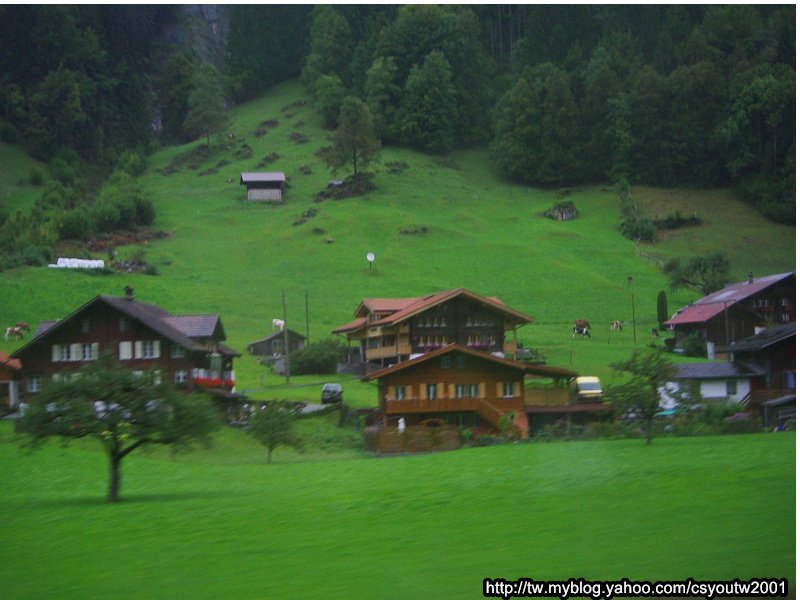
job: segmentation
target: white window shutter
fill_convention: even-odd
[[[60,345],[55,343],[52,347],[52,354],[51,356],[52,362],[60,362],[61,354]]]
[[[92,343],[91,346],[91,360],[97,360],[99,357],[99,343]]]
[[[142,358],[143,354],[143,345],[141,341],[136,341],[134,344],[134,358],[138,359]]]
[[[78,343],[70,344],[70,361],[80,361],[82,358],[82,345]]]
[[[153,343],[153,358],[160,358],[160,341],[156,339]]]
[[[132,358],[132,343],[129,341],[125,342],[119,342],[119,356],[120,360],[128,360]]]

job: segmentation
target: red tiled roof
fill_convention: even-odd
[[[704,304],[690,305],[677,315],[663,324],[668,325],[677,325],[693,323],[702,323],[707,321],[723,312],[731,304],[723,302],[719,302],[714,304]]]
[[[18,359],[10,359],[8,354],[0,351],[0,368],[8,367],[11,370],[21,370],[21,361]]]
[[[366,322],[366,318],[362,317],[354,320],[339,327],[333,330],[333,333],[345,333],[357,330],[364,326]]]
[[[482,296],[463,288],[450,290],[443,291],[420,297],[408,298],[370,298],[362,300],[355,312],[356,316],[363,317],[367,312],[376,313],[392,313],[372,323],[376,326],[391,325],[402,321],[436,305],[461,295],[465,296],[477,302],[497,309],[515,318],[520,322],[529,323],[534,319],[526,314],[510,308],[497,298]],[[364,325],[365,320],[356,320],[341,326],[334,330],[334,333],[341,333],[357,329]]]

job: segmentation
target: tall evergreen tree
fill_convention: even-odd
[[[338,122],[338,126],[333,136],[333,145],[325,155],[325,161],[335,172],[348,165],[351,169],[356,189],[360,187],[359,176],[361,171],[377,159],[380,149],[380,143],[375,134],[369,110],[365,103],[349,95],[343,102]]]

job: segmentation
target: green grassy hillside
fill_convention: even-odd
[[[305,298],[307,293],[311,341],[326,337],[334,327],[351,319],[354,308],[363,297],[418,295],[459,286],[496,297],[534,317],[534,323],[520,330],[521,341],[545,354],[550,364],[610,376],[609,363],[627,357],[633,347],[632,313],[635,307],[638,345],[649,343],[649,329],[656,324],[656,296],[668,283],[655,265],[637,256],[635,245],[618,234],[618,198],[613,189],[593,186],[572,189],[569,196],[581,212],[578,220],[558,223],[541,216],[560,197],[557,190],[538,190],[505,182],[498,176],[486,149],[464,150],[441,159],[403,149],[385,148],[375,169],[377,190],[364,197],[315,204],[313,195],[325,188],[331,174],[314,152],[329,143],[310,104],[296,103],[307,96],[297,82],[279,87],[264,98],[236,108],[233,115],[235,137],[192,170],[187,156],[198,144],[165,149],[150,157],[148,172],[140,179],[153,196],[158,216],[154,227],[169,232],[169,238],[147,245],[147,259],[158,267],[159,276],[118,274],[106,277],[44,269],[17,269],[0,274],[0,316],[9,323],[24,320],[32,323],[63,316],[98,293],[120,294],[127,283],[134,287],[139,300],[155,302],[176,313],[220,312],[230,345],[244,352],[246,344],[270,332],[272,318],[281,316],[281,291],[286,290],[289,326],[306,333]],[[741,279],[752,269],[757,275],[794,270],[795,230],[769,223],[722,191],[633,189],[634,197],[655,212],[698,212],[708,224],[671,235],[669,239],[645,250],[662,258],[682,257],[713,250],[725,251],[731,257],[734,278]],[[283,206],[247,203],[238,175],[252,170],[282,170],[291,184]],[[264,369],[245,356],[236,365],[239,388],[258,389]],[[319,378],[302,378],[312,386],[296,389],[270,388],[259,395],[316,398]],[[372,386],[353,382],[344,389],[347,397],[365,405],[374,401]],[[594,338],[571,340],[570,327],[576,317],[592,321]],[[683,290],[668,294],[670,312],[695,299],[696,294]],[[24,179],[31,165],[17,157],[10,180]],[[624,321],[623,333],[610,338],[606,325],[615,318]],[[31,197],[7,191],[5,203],[27,205]],[[292,224],[312,205],[320,212],[300,226]],[[402,235],[401,227],[426,225],[426,234]],[[393,174],[386,164],[399,160],[409,167]],[[261,123],[276,120],[262,137],[255,134]],[[366,252],[378,256],[373,269],[367,269]],[[274,152],[278,158],[261,168],[256,165]],[[0,349],[9,351],[20,344],[0,342]],[[242,159],[243,144],[252,148],[252,155]],[[267,376],[266,385],[279,384],[281,379]],[[633,288],[626,287],[626,277],[633,276]]]

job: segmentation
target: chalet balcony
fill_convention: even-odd
[[[202,369],[192,369],[192,382],[197,386],[206,389],[232,389],[235,385],[235,371],[221,371]]]
[[[376,348],[365,348],[365,357],[368,361],[395,357],[403,355],[408,355],[412,353],[412,349],[410,344],[401,343],[397,345],[384,346]]]
[[[437,412],[468,412],[477,410],[479,400],[476,398],[441,398],[438,399],[387,400],[385,404],[385,414],[392,414],[426,413]]]

